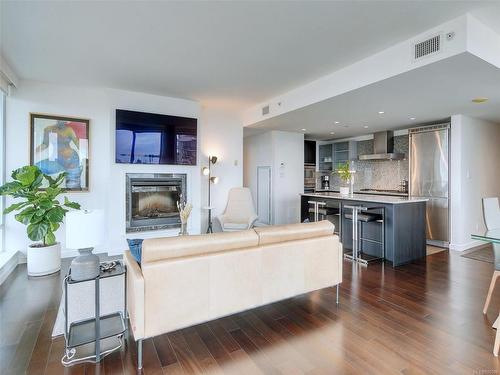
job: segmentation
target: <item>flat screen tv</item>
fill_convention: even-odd
[[[115,157],[116,163],[137,164],[163,164],[186,165],[196,165],[197,155],[197,119],[193,118],[181,117],[116,109],[116,124]]]

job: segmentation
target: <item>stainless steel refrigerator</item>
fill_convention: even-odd
[[[433,245],[444,247],[449,247],[449,139],[449,128],[451,124],[447,123],[410,129],[409,134],[409,192],[411,197],[421,197],[428,198],[426,213],[426,223],[427,243]]]

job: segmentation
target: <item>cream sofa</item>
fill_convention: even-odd
[[[141,267],[127,250],[123,257],[127,268],[127,308],[134,339],[138,341],[138,367],[142,369],[142,340],[172,331],[326,287],[337,286],[337,302],[338,298],[338,285],[342,280],[342,249],[338,236],[333,234],[334,225],[327,221],[313,223],[262,227],[244,231],[180,237],[148,239],[143,242]]]

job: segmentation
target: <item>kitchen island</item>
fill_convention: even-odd
[[[346,196],[333,192],[301,193],[301,220],[314,220],[313,207],[309,202],[321,202],[319,213],[319,219],[327,219],[335,224],[335,230],[339,235],[345,251],[352,251],[352,210],[347,206],[362,206],[368,208],[370,212],[384,219],[360,223],[360,231],[362,238],[360,245],[361,251],[365,254],[372,257],[379,257],[384,256],[385,260],[391,262],[394,267],[407,263],[419,258],[426,256],[426,234],[425,223],[426,203],[427,199],[398,196],[363,194],[355,194],[351,196]]]

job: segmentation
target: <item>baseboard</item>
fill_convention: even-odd
[[[481,241],[475,240],[462,244],[456,244],[450,243],[449,249],[454,251],[461,252],[484,244],[486,243]]]
[[[0,285],[7,279],[10,274],[11,273],[12,273],[19,263],[19,256],[18,252],[17,252],[10,255],[8,260],[0,267]]]

